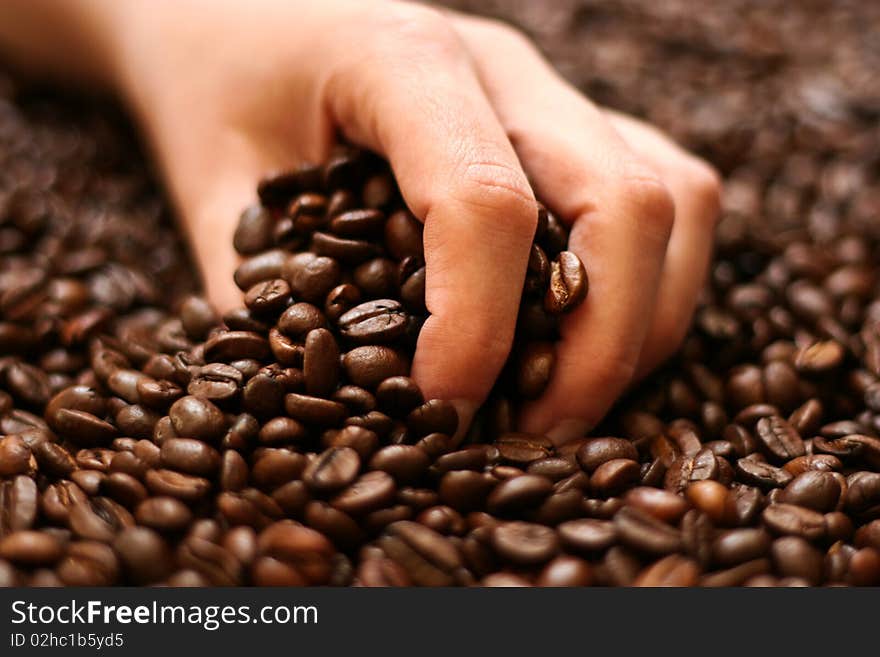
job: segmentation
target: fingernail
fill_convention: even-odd
[[[453,445],[458,446],[465,437],[476,412],[478,405],[471,400],[463,399],[456,399],[451,401],[457,412],[459,421],[457,430],[453,438]]]
[[[588,423],[582,420],[576,419],[568,419],[557,423],[553,428],[548,431],[546,435],[556,446],[560,446],[575,439],[580,438],[585,436],[590,427]]]

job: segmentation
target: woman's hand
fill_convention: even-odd
[[[252,200],[256,181],[267,173],[325,159],[337,134],[388,157],[408,206],[424,224],[429,317],[419,339],[412,372],[427,396],[454,399],[466,418],[487,395],[510,349],[536,216],[535,192],[571,229],[569,249],[580,255],[591,277],[588,300],[564,320],[555,373],[544,396],[524,409],[522,427],[561,439],[584,434],[628,385],[670,355],[684,336],[708,267],[719,194],[719,181],[710,167],[679,149],[658,131],[635,120],[601,110],[561,79],[524,36],[504,25],[401,2],[262,0],[185,0],[173,3],[120,0],[113,5],[108,51],[116,63],[109,76],[133,108],[147,132],[186,227],[211,297],[221,308],[240,304],[240,294],[230,279],[237,260],[230,244],[239,211]]]

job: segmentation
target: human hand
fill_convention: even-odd
[[[631,382],[671,355],[685,333],[708,265],[719,192],[718,178],[707,165],[685,153],[654,129],[635,120],[601,110],[563,81],[521,34],[501,24],[403,3],[338,0],[322,3],[262,0],[244,5],[233,0],[193,0],[177,3],[128,2],[117,14],[118,84],[147,131],[187,230],[210,296],[222,309],[240,304],[240,293],[230,282],[237,258],[230,246],[239,210],[251,202],[255,183],[264,174],[324,160],[339,132],[347,139],[388,157],[409,208],[425,224],[426,302],[431,314],[420,335],[412,373],[427,396],[453,399],[466,421],[491,388],[509,352],[537,213],[533,190],[571,228],[569,248],[585,262],[591,279],[588,300],[564,319],[554,375],[544,396],[523,409],[522,427],[563,440],[584,433]]]

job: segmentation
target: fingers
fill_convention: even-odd
[[[422,7],[398,6],[391,13],[384,4],[378,14],[374,9],[365,17],[370,31],[384,36],[350,56],[328,80],[326,98],[332,115],[351,140],[384,153],[390,161],[408,206],[423,221],[426,268],[426,303],[431,314],[420,335],[413,365],[413,375],[427,396],[461,400],[469,411],[486,397],[509,352],[537,214],[535,201],[513,148],[484,93],[459,38],[440,14]]]
[[[470,48],[475,49],[481,80],[511,138],[540,197],[572,225],[569,248],[582,258],[590,274],[590,291],[586,302],[563,321],[554,374],[543,397],[525,409],[521,424],[528,431],[549,431],[554,439],[563,440],[595,423],[631,380],[651,319],[674,213],[672,198],[655,173],[636,156],[597,108],[560,80],[531,48],[516,37],[489,40],[481,25],[470,23],[465,32]]]
[[[642,377],[671,355],[681,342],[688,329],[702,285],[708,272],[711,257],[714,229],[719,210],[720,181],[717,175],[710,166],[682,150],[657,130],[639,121],[618,113],[608,112],[607,116],[616,129],[632,148],[658,172],[674,198],[676,210],[676,219],[668,247],[652,323],[641,352],[635,378]]]

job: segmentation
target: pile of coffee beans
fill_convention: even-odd
[[[563,446],[517,431],[512,419],[521,400],[538,397],[552,372],[558,321],[588,294],[587,264],[566,251],[566,229],[541,208],[512,355],[488,402],[460,442],[455,410],[443,400],[426,400],[408,375],[417,333],[426,316],[421,226],[406,209],[386,164],[373,155],[342,147],[324,164],[264,179],[257,188],[258,203],[244,211],[233,243],[243,260],[235,275],[244,303],[222,317],[192,291],[194,277],[140,156],[108,110],[19,92],[4,78],[0,89],[0,585],[640,585],[880,585],[880,194],[876,99],[851,90],[835,97],[810,64],[858,81],[871,73],[856,57],[815,59],[815,43],[798,27],[812,9],[761,3],[762,11],[694,12],[690,3],[594,0],[519,11],[557,62],[598,99],[644,114],[711,158],[729,180],[716,259],[690,334],[677,357],[624,399],[592,434]],[[869,23],[841,16],[824,22],[856,43]],[[805,103],[778,103],[795,89]],[[709,72],[723,58],[724,75]]]

